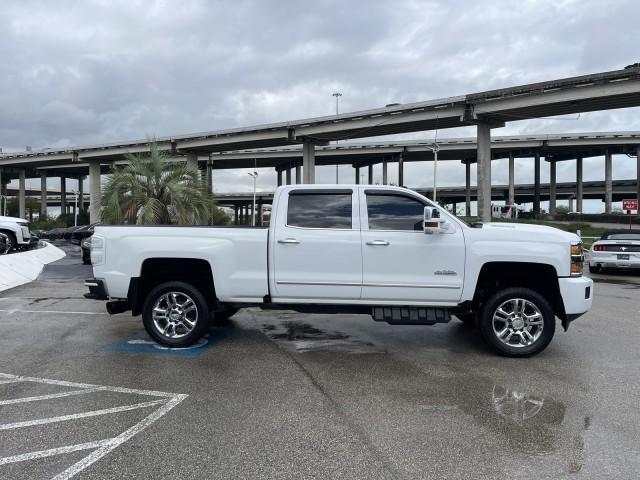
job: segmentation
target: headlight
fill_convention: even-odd
[[[571,260],[570,269],[570,275],[576,277],[581,276],[582,274],[584,260],[583,245],[582,243],[578,243],[580,244],[571,245],[570,250],[570,256]]]

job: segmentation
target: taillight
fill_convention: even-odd
[[[593,250],[596,251],[605,251],[607,250],[607,246],[605,245],[595,245],[594,247],[593,245]]]

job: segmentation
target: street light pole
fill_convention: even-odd
[[[433,200],[435,204],[437,201],[437,171],[438,157],[438,153],[439,149],[437,144],[435,142],[432,150],[434,154],[434,159],[433,182]]]
[[[77,226],[78,214],[78,193],[79,192],[75,191],[75,197],[74,216],[74,226]]]
[[[253,178],[253,197],[252,216],[252,226],[255,226],[256,216],[256,183],[258,175],[258,171],[255,171],[247,174]]]
[[[332,94],[336,99],[336,116],[340,115],[339,114],[339,97],[341,97],[343,93],[337,92],[336,92]],[[339,172],[338,168],[339,166],[337,162],[336,164],[336,184],[340,183],[339,182]]]

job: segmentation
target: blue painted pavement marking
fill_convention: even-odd
[[[195,344],[189,347],[181,348],[171,348],[157,343],[148,336],[144,334],[136,335],[123,340],[112,343],[105,347],[105,351],[116,352],[139,353],[146,353],[166,355],[193,356],[200,355],[223,340],[230,334],[231,330],[227,328],[217,328],[212,330]]]

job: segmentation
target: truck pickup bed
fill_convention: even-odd
[[[592,281],[582,276],[582,246],[578,236],[544,226],[497,223],[473,228],[420,195],[406,188],[366,185],[298,185],[278,188],[275,196],[269,228],[153,226],[97,226],[90,245],[95,278],[86,281],[92,298],[109,300],[107,307],[113,313],[129,310],[135,315],[142,314],[145,327],[151,336],[165,345],[182,346],[193,343],[208,330],[210,319],[222,319],[247,306],[290,309],[306,312],[368,312],[377,320],[397,324],[430,324],[448,321],[452,314],[464,321],[476,323],[485,341],[500,354],[525,357],[543,350],[552,339],[557,316],[566,329],[570,322],[590,309],[593,293]]]

